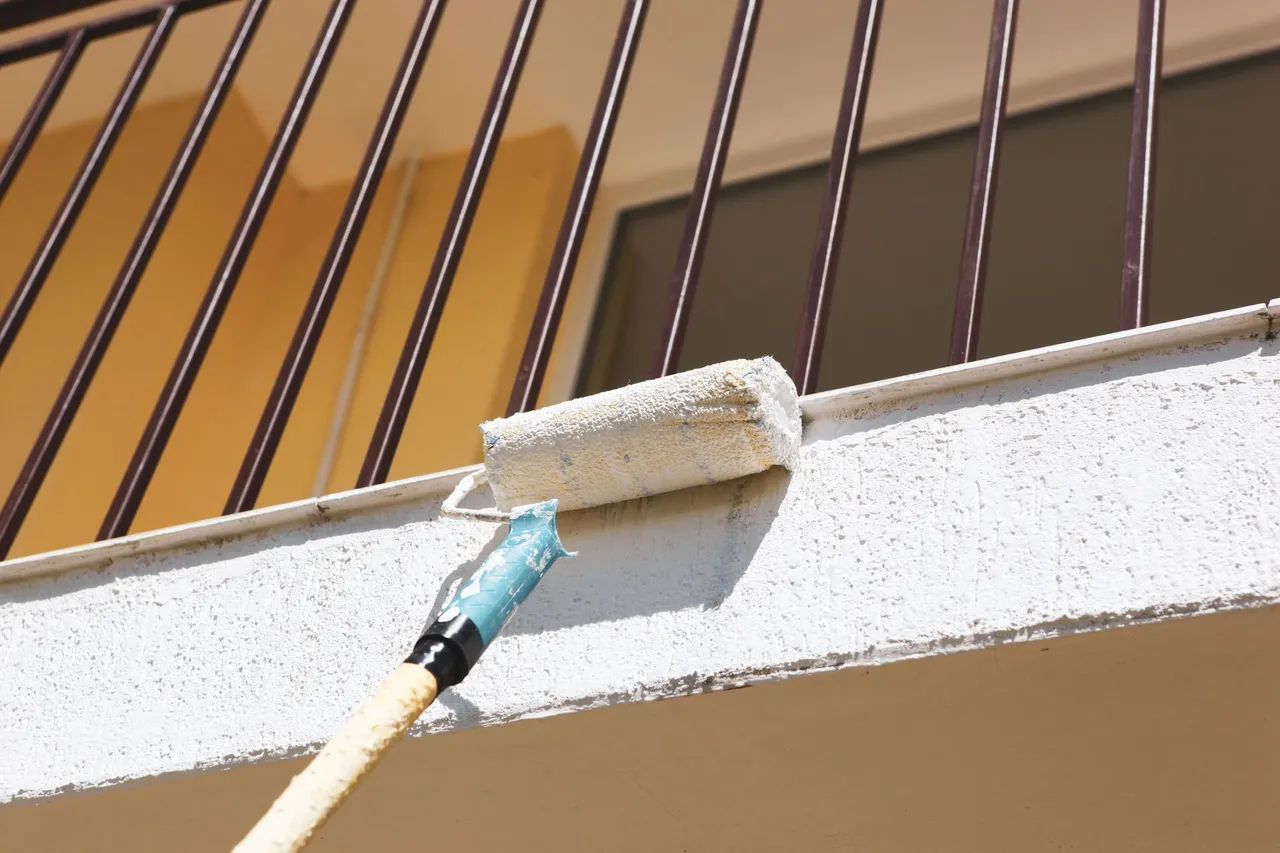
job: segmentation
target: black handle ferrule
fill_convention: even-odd
[[[463,681],[484,650],[485,644],[475,624],[466,615],[458,615],[452,620],[434,622],[422,633],[405,662],[422,666],[435,676],[440,692]]]

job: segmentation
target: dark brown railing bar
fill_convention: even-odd
[[[1151,259],[1152,222],[1159,86],[1161,78],[1165,0],[1140,0],[1128,175],[1121,299],[1121,330],[1134,329],[1147,324],[1149,282]]]
[[[6,31],[108,2],[112,0],[3,0],[0,4],[0,31]]]
[[[739,0],[731,37],[725,55],[716,95],[686,216],[681,244],[670,280],[670,301],[653,375],[666,376],[674,370],[678,361],[700,272],[705,245],[708,238],[716,199],[726,160],[763,0]]]
[[[874,61],[883,4],[880,0],[860,0],[826,179],[826,187],[819,223],[819,231],[811,262],[807,297],[791,373],[800,394],[816,391],[826,325],[840,254],[852,182]]]
[[[0,364],[4,360],[75,223],[170,35],[177,15],[171,7],[162,13],[138,53],[114,102],[49,228],[0,318]]]
[[[952,329],[949,364],[961,364],[973,360],[976,356],[997,178],[1001,133],[1007,106],[1010,72],[1019,0],[997,0],[993,14],[978,137]]]
[[[53,461],[154,252],[262,18],[269,0],[248,0],[235,31],[146,218],[102,306],[51,411],[0,512],[0,560],[8,553]]]
[[[70,75],[81,57],[85,43],[84,30],[77,30],[68,38],[10,144],[0,165],[0,199],[2,199],[61,94]]]
[[[8,65],[61,49],[68,39],[76,32],[82,31],[86,42],[124,32],[154,23],[166,10],[171,9],[179,16],[232,1],[228,0],[176,0],[133,9],[61,30],[41,34],[0,48],[0,66]]]
[[[503,58],[432,264],[358,478],[357,485],[361,487],[385,482],[422,374],[431,345],[463,251],[533,38],[543,5],[542,0],[525,0],[510,33]]]
[[[12,64],[62,49],[71,36],[77,32],[81,33],[86,43],[93,39],[87,27],[77,27],[70,30],[44,34],[20,41],[0,49],[0,68]],[[125,30],[150,23],[155,19],[153,14],[128,13],[132,20]]]
[[[403,120],[409,106],[445,6],[445,0],[425,0],[420,11],[337,228],[248,449],[223,510],[228,514],[250,509],[255,504],[353,254]]]
[[[624,10],[585,143],[551,260],[507,408],[508,415],[527,410],[536,404],[575,267],[634,59],[648,6],[648,0],[629,0]]]
[[[136,449],[98,533],[99,540],[126,534],[133,520],[239,278],[332,59],[355,0],[334,0],[302,75],[299,80],[229,242]]]

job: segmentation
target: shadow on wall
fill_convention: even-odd
[[[524,634],[694,607],[716,607],[731,593],[778,512],[792,475],[777,467],[761,474],[722,483],[564,514],[558,519],[561,538],[576,557],[560,561],[503,632]],[[274,538],[267,548],[259,536],[249,536],[209,550],[207,545],[151,553],[105,565],[0,584],[0,606],[47,600],[120,584],[131,585],[138,578],[255,558],[276,573],[314,575],[328,563],[383,571],[389,561],[401,564],[408,611],[428,617],[418,627],[428,625],[454,584],[474,571],[506,535],[506,526],[444,517],[436,502],[411,501],[382,511],[335,518],[322,517]],[[423,560],[413,546],[421,528],[448,520],[474,531],[474,537],[459,537],[460,552],[475,555],[463,562],[442,566],[454,556],[440,553]],[[718,560],[694,565],[685,563],[677,544],[691,534],[721,530],[726,525],[735,535],[724,537]],[[668,559],[640,564],[630,556],[650,555],[655,534],[670,544],[658,548]],[[207,579],[215,586],[227,580],[221,576]],[[430,595],[434,597],[429,612],[424,607]]]
[[[733,591],[774,522],[791,480],[791,472],[777,468],[737,480],[594,508],[566,513],[557,520],[562,541],[576,556],[558,562],[504,630],[504,635],[524,635],[691,608],[712,609],[723,603]],[[447,691],[438,701],[453,714],[455,725],[478,725],[486,716],[483,710],[459,691]],[[727,529],[730,535],[721,535],[717,559],[692,560],[676,545],[691,535]],[[476,558],[451,573],[437,594],[430,612],[434,618],[452,587],[476,569],[505,536],[504,525]]]
[[[504,634],[534,634],[564,628],[692,608],[716,608],[731,594],[776,517],[792,476],[786,469],[775,468],[761,474],[712,485],[563,514],[558,523],[562,540],[575,557],[559,561],[507,627]],[[727,529],[732,533],[723,536],[716,560],[690,562],[678,544],[691,536]],[[482,554],[450,576],[452,582],[474,570],[501,539],[496,535]],[[438,609],[446,592],[442,589],[432,610]]]

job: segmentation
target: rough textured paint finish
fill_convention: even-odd
[[[1171,342],[1169,329],[1144,329],[1108,358],[1042,370],[992,376],[981,363],[947,375],[979,377],[978,384],[934,390],[885,403],[840,405],[831,393],[807,403],[804,444],[793,473],[779,469],[736,481],[560,516],[560,531],[581,555],[550,572],[466,681],[428,710],[417,732],[446,730],[681,694],[754,680],[1207,611],[1280,602],[1280,482],[1277,401],[1280,397],[1280,343],[1255,309],[1218,338]],[[438,606],[437,589],[471,573],[493,543],[499,526],[439,515],[440,493],[252,531],[225,521],[233,535],[0,585],[0,799],[29,797],[174,771],[228,766],[312,750],[364,699]],[[1132,341],[1158,341],[1160,348],[1143,352]]]
[[[485,470],[499,510],[556,497],[564,511],[608,504],[623,500],[733,479],[778,465],[793,468],[801,441],[801,423],[795,388],[786,371],[772,357],[728,361],[483,423]]]

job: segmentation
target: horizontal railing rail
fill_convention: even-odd
[[[6,31],[107,3],[112,0],[0,0],[0,32]]]
[[[69,188],[0,316],[0,368],[18,337],[165,48],[179,17],[232,0],[178,0],[139,7],[0,44],[0,68],[50,53],[57,54],[0,160],[0,200],[19,175],[90,42],[142,29],[145,37]],[[98,532],[101,539],[129,532],[290,162],[357,0],[333,0],[210,282]],[[448,2],[422,0],[344,207],[223,510],[232,514],[255,506],[360,238]],[[241,0],[241,14],[156,195],[0,512],[0,559],[11,549],[153,255],[255,37],[270,0]],[[545,0],[523,0],[516,16],[355,485],[368,486],[387,480],[537,31]],[[644,29],[649,0],[626,0],[509,397],[508,414],[530,409],[539,398]],[[801,392],[815,391],[874,64],[885,0],[858,0],[792,369]],[[730,30],[670,285],[652,375],[666,375],[679,361],[765,0],[739,0]],[[991,23],[984,90],[951,330],[950,363],[976,358],[1003,126],[1008,101],[1019,0],[996,0]],[[1139,18],[1120,294],[1122,329],[1147,322],[1157,110],[1164,25],[1164,0],[1138,0]],[[105,0],[9,0],[0,4],[0,33],[93,8]]]

